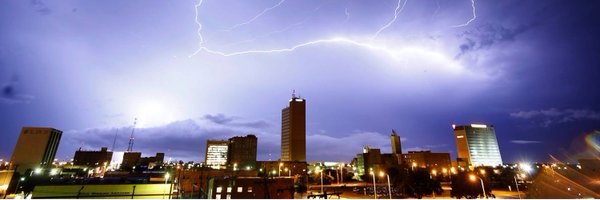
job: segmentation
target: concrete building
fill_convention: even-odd
[[[244,137],[237,136],[229,139],[228,150],[227,162],[230,167],[243,168],[241,169],[252,168],[256,165],[257,157],[257,137],[254,135],[248,135]]]
[[[253,177],[234,177],[224,176],[222,177],[216,177],[208,182],[209,186],[208,197],[211,199],[294,199],[294,179],[285,177],[277,178]]]
[[[380,149],[371,148],[367,146],[365,146],[362,153],[357,154],[357,156],[353,159],[351,164],[355,167],[355,173],[359,176],[363,175],[368,174],[372,171],[376,173],[383,171],[392,166],[399,166],[398,157],[400,155],[394,154],[381,154]]]
[[[111,163],[113,152],[107,150],[107,147],[102,147],[100,151],[89,151],[78,149],[80,150],[76,151],[73,159],[73,165],[81,166],[94,167],[98,167],[109,166]]]
[[[227,159],[229,142],[226,140],[207,140],[205,159],[205,163],[206,165],[216,169],[223,168],[225,168],[227,163]]]
[[[151,169],[164,163],[164,153],[158,153],[157,152],[155,156],[145,157],[141,157],[141,152],[125,152],[123,155],[123,160],[121,164],[121,169],[129,170],[134,168],[132,167],[141,167],[141,169]]]
[[[401,137],[396,134],[395,130],[392,129],[392,134],[390,139],[391,139],[392,154],[398,154],[396,155],[402,154],[401,141]]]
[[[121,169],[129,170],[136,166],[141,157],[141,152],[126,152],[123,154],[123,158],[120,168],[121,166]]]
[[[306,100],[295,96],[294,93],[289,101],[289,106],[283,109],[282,110],[282,126],[281,149],[281,161],[306,161]]]
[[[469,166],[493,166],[502,165],[502,160],[498,144],[494,126],[479,124],[473,124],[469,125],[460,125],[462,126],[452,125],[456,139],[458,155],[458,164],[464,163]]]
[[[409,152],[403,155],[403,159],[408,165],[413,167],[428,168],[439,169],[440,173],[442,168],[450,169],[452,166],[451,158],[449,153],[433,153],[430,151],[407,151]]]
[[[392,129],[392,133],[390,137],[391,144],[392,150],[392,156],[398,160],[396,162],[399,164],[403,163],[402,159],[403,157],[402,155],[401,140],[400,136],[397,135],[394,129]]]
[[[22,174],[28,170],[33,170],[37,168],[45,168],[51,166],[54,160],[59,144],[62,135],[62,131],[53,128],[37,127],[23,127],[12,155],[10,162],[11,168]]]

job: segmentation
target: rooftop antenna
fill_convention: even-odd
[[[295,89],[293,89],[292,96],[292,98],[296,98],[295,93]]]
[[[115,147],[118,133],[118,128],[116,132],[115,131],[115,136],[114,137],[112,146],[111,151],[115,152],[114,151]]]
[[[127,147],[127,152],[132,152],[133,150],[134,139],[134,135],[135,127],[137,123],[137,117],[136,119],[135,117],[134,122],[131,134],[129,140],[128,149]]]

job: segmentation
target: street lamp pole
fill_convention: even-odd
[[[164,182],[165,187],[163,187],[163,195],[162,197],[164,200],[165,196],[166,191],[165,193],[167,182],[170,176],[168,172],[165,174],[165,184]]]
[[[325,193],[324,192],[323,183],[323,170],[320,170],[321,185],[321,194]]]
[[[391,185],[390,182],[389,174],[386,174],[387,177],[388,189],[389,198],[392,199]],[[382,172],[380,172],[380,175],[382,176],[385,174]]]
[[[520,199],[521,199],[521,195],[519,189],[517,178],[518,177],[514,176],[515,183],[517,191],[519,198]]]
[[[374,199],[377,199],[377,195],[376,184],[375,174],[372,170],[371,173],[373,177],[373,181],[374,195]]]
[[[480,177],[479,179],[481,183],[482,188],[484,195],[484,196],[487,200],[487,193],[486,195],[484,184],[482,179]]]
[[[480,181],[482,188],[483,193],[485,198],[487,198],[487,193],[486,195],[484,184],[482,178],[478,176],[472,175],[470,175],[470,179],[473,181],[477,181],[476,180],[477,177]]]
[[[279,163],[278,170],[278,175],[280,178],[281,174],[281,168],[283,165],[283,163]]]

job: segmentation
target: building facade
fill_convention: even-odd
[[[282,126],[281,149],[281,161],[306,161],[306,100],[293,95],[289,102],[289,106],[282,110]]]
[[[248,168],[252,169],[256,165],[257,157],[257,137],[254,135],[248,135],[244,137],[237,136],[229,139],[228,150],[227,162],[229,166],[245,169]]]
[[[107,150],[107,147],[102,147],[100,151],[89,151],[78,149],[80,150],[76,151],[73,159],[73,164],[78,166],[97,167],[105,166],[109,166],[111,163],[113,152]]]
[[[458,155],[458,163],[464,163],[469,166],[493,166],[502,165],[502,160],[496,135],[494,126],[479,124],[472,124],[470,125],[463,125],[459,126],[453,125],[454,135],[455,133]]]
[[[59,144],[62,135],[62,131],[53,128],[37,127],[23,127],[12,155],[10,163],[13,170],[14,168],[17,172],[22,173],[28,170],[33,170],[36,168],[43,168],[51,166],[54,160]]]
[[[407,151],[409,152],[403,155],[403,160],[411,166],[415,167],[426,168],[440,169],[440,172],[442,168],[450,169],[452,166],[452,161],[451,163],[450,153],[433,153],[430,151]]]
[[[228,150],[229,142],[226,140],[207,140],[205,162],[206,165],[217,169],[226,167],[227,161]]]

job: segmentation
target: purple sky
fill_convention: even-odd
[[[103,146],[112,147],[114,135],[118,135],[116,151],[125,150],[134,118],[139,118],[134,149],[148,155],[163,151],[174,159],[201,161],[204,157],[206,139],[225,139],[234,135],[257,134],[259,143],[259,159],[279,159],[281,109],[285,107],[293,89],[307,100],[307,160],[348,161],[366,144],[390,153],[389,130],[395,128],[402,138],[404,151],[429,149],[457,156],[451,124],[487,123],[495,125],[504,162],[549,160],[549,155],[565,158],[578,152],[570,152],[574,144],[579,144],[583,134],[600,128],[600,11],[599,1],[488,1],[441,1],[275,0],[247,1],[231,0],[177,1],[27,1],[9,0],[0,2],[0,132],[3,142],[0,146],[0,158],[9,158],[22,126],[50,126],[64,131],[58,155],[61,160],[71,158],[77,148],[98,149]]]

